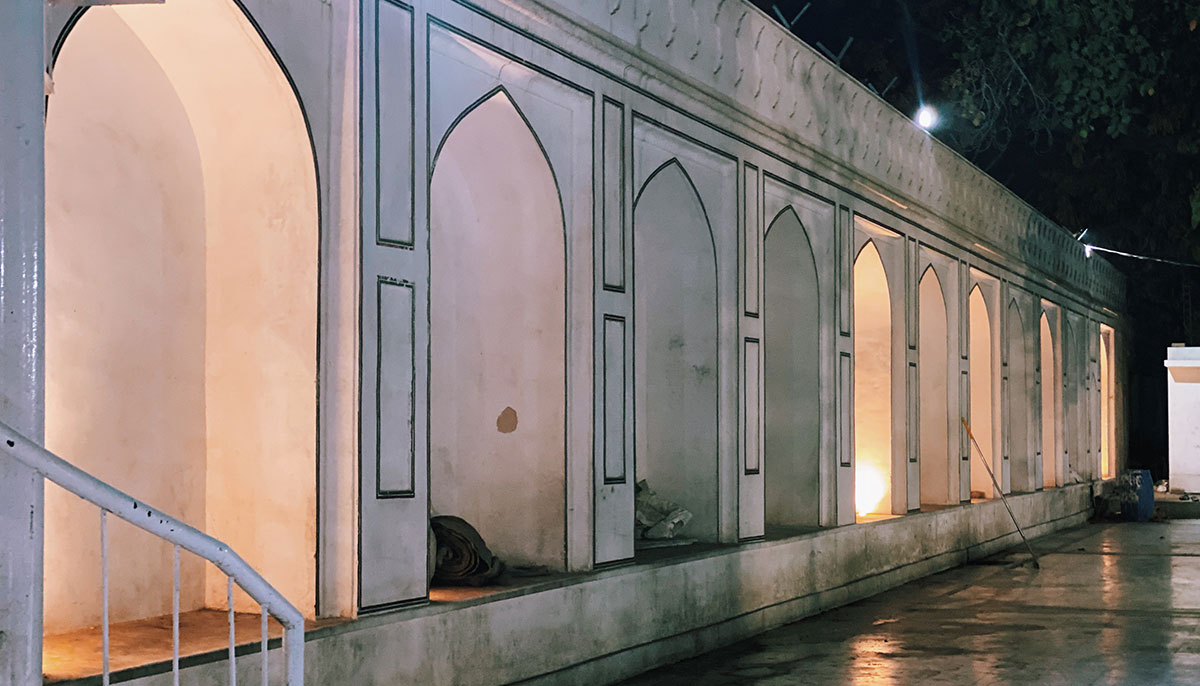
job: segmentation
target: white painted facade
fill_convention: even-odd
[[[1170,485],[1172,489],[1180,489],[1190,492],[1200,491],[1200,434],[1195,420],[1200,401],[1200,348],[1172,347],[1167,349],[1167,356],[1164,364],[1166,368],[1168,395],[1168,420]]]
[[[1008,540],[995,502],[898,517],[995,496],[959,420],[967,417],[1004,490],[1020,495],[1022,523],[1048,530],[1082,518],[1085,488],[1035,493],[1114,475],[1124,462],[1122,276],[1026,205],[743,1],[375,0],[170,0],[164,5],[88,8],[47,4],[45,29],[55,92],[43,101],[41,5],[21,0],[0,11],[0,50],[5,54],[0,114],[3,336],[0,415],[68,460],[229,542],[308,616],[356,618],[310,650],[310,674],[330,675],[366,649],[358,683],[450,683],[463,655],[385,651],[397,631],[415,651],[436,632],[466,630],[482,667],[464,682],[486,683],[486,664],[515,664],[496,679],[584,680],[627,656],[617,675],[680,655],[688,631],[741,636],[948,564]],[[0,561],[9,572],[0,606],[0,684],[32,684],[42,620],[56,630],[95,623],[95,599],[76,590],[92,582],[95,533],[85,509],[0,460],[0,485],[13,494],[0,521]],[[466,516],[504,560],[582,576],[463,607],[430,602],[427,555],[430,513]],[[650,565],[634,551],[633,488],[638,479],[695,513],[684,535],[725,548]],[[116,613],[127,619],[163,613],[163,551],[133,536],[118,540]],[[507,642],[564,629],[532,618],[548,611],[595,626],[596,645],[533,660]],[[223,597],[199,564],[186,570],[188,607],[222,607]],[[634,636],[616,608],[645,606],[643,582],[662,589],[648,628]],[[747,564],[741,591],[722,574]],[[784,567],[796,582],[763,588]],[[561,609],[571,587],[587,606]],[[899,550],[921,535],[923,558]],[[693,618],[684,606],[723,599]]]

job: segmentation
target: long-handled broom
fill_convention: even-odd
[[[969,425],[965,417],[960,419],[980,459],[991,478],[995,491],[999,495],[1027,549],[1032,559],[1034,569],[1040,569],[1038,558],[1024,534],[1014,514],[996,477],[983,452],[972,433]]]

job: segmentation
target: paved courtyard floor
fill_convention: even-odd
[[[687,661],[659,669],[625,682],[629,686],[668,684],[699,686],[737,684],[1200,684],[1200,520],[1159,523],[1095,524],[1050,535],[1032,542],[1041,559],[1041,570],[1033,569],[1023,548],[919,580],[866,600],[795,623]]]

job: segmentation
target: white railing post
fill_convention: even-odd
[[[268,661],[268,647],[269,642],[268,627],[268,623],[269,613],[265,607],[261,607],[261,651],[262,655],[261,664],[261,686],[268,686],[269,682]]]
[[[109,592],[108,555],[107,510],[100,509],[101,573],[102,583],[102,686],[109,686],[110,680]]]
[[[180,609],[180,548],[177,543],[173,548],[173,611],[172,620],[173,642],[172,667],[172,680],[173,686],[179,686],[179,669],[180,635],[179,621]]]
[[[237,679],[236,670],[236,655],[235,651],[236,645],[235,615],[234,606],[234,592],[233,594],[234,581],[232,576],[227,576],[227,593],[229,636],[228,661],[229,681],[230,686],[236,686]]]
[[[110,512],[139,528],[166,540],[211,562],[229,577],[228,594],[230,613],[230,656],[231,682],[237,678],[234,669],[234,627],[232,585],[234,581],[266,611],[275,616],[283,626],[288,686],[304,686],[304,616],[296,608],[228,546],[206,534],[158,510],[152,508],[94,477],[34,443],[4,423],[0,421],[0,455],[11,457],[52,482],[101,509],[101,523],[104,602],[105,682],[107,685],[108,595],[106,515]]]

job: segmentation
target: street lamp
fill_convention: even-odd
[[[922,105],[918,110],[914,118],[915,121],[919,127],[925,130],[930,130],[936,126],[938,121],[938,114],[936,109],[929,105]]]

